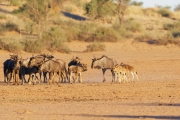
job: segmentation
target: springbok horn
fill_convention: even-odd
[[[12,56],[12,55],[10,51],[9,55]]]

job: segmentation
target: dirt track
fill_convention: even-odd
[[[76,47],[73,42],[70,46],[77,52],[69,55],[56,53],[53,55],[68,61],[69,61],[73,55],[77,55],[82,56],[82,59],[88,63],[88,71],[83,74],[83,84],[66,84],[52,85],[42,84],[38,85],[8,86],[3,83],[3,76],[2,71],[0,75],[2,79],[0,85],[0,107],[1,105],[0,114],[0,119],[38,120],[41,119],[45,120],[54,119],[74,120],[75,119],[80,120],[89,119],[91,120],[98,119],[106,120],[113,119],[180,119],[180,73],[180,63],[179,48],[172,46],[165,46],[154,47],[141,43],[118,43],[118,47],[114,49],[115,43],[107,43],[107,48],[105,52],[89,53],[84,53],[78,52],[84,50],[87,43],[76,43]],[[122,62],[130,64],[136,67],[139,75],[140,81],[135,83],[111,84],[111,75],[109,71],[106,75],[107,83],[102,83],[102,75],[101,70],[90,69],[90,65],[93,55],[100,57],[103,54],[115,58],[119,63]],[[2,56],[0,60],[1,63],[9,57],[7,52],[1,51],[0,52]],[[32,54],[22,53],[24,58]]]

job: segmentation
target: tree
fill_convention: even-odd
[[[112,15],[113,13],[107,4],[104,3],[106,3],[110,0],[91,0],[91,2],[87,4],[85,8],[86,10],[87,15],[93,19],[103,18],[103,17],[108,15]]]
[[[178,4],[174,9],[174,11],[180,11],[180,4]]]
[[[131,3],[130,1],[130,5],[141,6],[143,5],[143,2],[132,1]]]
[[[116,6],[115,10],[110,4],[108,4],[111,9],[118,17],[120,24],[122,24],[125,13],[127,9],[128,5],[131,0],[116,0],[115,2]],[[111,0],[110,2],[114,2],[115,1]]]
[[[42,39],[42,33],[44,32],[44,28],[45,28],[47,23],[54,14],[52,11],[52,6],[51,6],[53,2],[53,0],[27,0],[27,3],[25,4],[17,10],[13,11],[15,12],[13,13],[23,16],[24,19],[28,20],[34,24],[32,25],[35,25],[37,32],[38,38],[41,39]],[[57,1],[59,0],[55,0]]]
[[[111,15],[117,15],[120,23],[121,25],[124,17],[124,15],[125,13],[129,3],[132,0],[93,0],[88,4],[87,3],[86,8],[87,14],[91,16],[92,17],[96,18],[101,17],[108,14],[109,13],[111,13]]]

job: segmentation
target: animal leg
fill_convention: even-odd
[[[134,82],[134,72],[131,72],[132,78],[132,80],[130,81]]]
[[[115,72],[114,74],[113,70],[111,70],[112,76],[112,82],[115,82]]]
[[[102,69],[103,75],[103,82],[105,82],[106,81],[105,76],[106,69]]]
[[[12,75],[13,74],[9,73],[7,75],[7,83],[8,85],[11,80]]]
[[[82,73],[79,73],[79,82],[82,83]]]

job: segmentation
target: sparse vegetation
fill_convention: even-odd
[[[101,51],[105,51],[105,45],[102,43],[98,42],[94,42],[94,43],[88,45],[86,50],[84,51],[87,52],[94,52]]]
[[[177,39],[179,39],[180,35],[180,23],[178,20],[180,15],[178,11],[179,7],[176,7],[176,12],[172,12],[169,6],[161,7],[163,6],[157,6],[157,8],[145,8],[137,7],[142,5],[144,3],[128,0],[118,0],[116,4],[109,0],[92,0],[88,3],[82,0],[73,0],[69,1],[59,0],[41,1],[33,0],[23,1],[24,4],[20,6],[23,2],[20,0],[12,0],[12,5],[16,5],[16,1],[20,7],[20,9],[14,11],[13,18],[18,20],[22,18],[25,20],[24,23],[17,23],[14,21],[9,22],[12,16],[4,14],[4,13],[0,15],[1,22],[0,23],[0,36],[8,34],[12,31],[20,31],[20,29],[26,31],[28,35],[39,36],[38,40],[29,40],[21,42],[21,39],[14,42],[13,37],[11,42],[7,43],[0,41],[0,48],[6,50],[10,51],[15,50],[24,50],[28,52],[34,52],[40,53],[42,50],[57,51],[65,53],[70,53],[71,51],[65,43],[66,42],[70,42],[74,40],[89,42],[96,42],[87,47],[87,51],[96,51],[97,48],[103,48],[101,41],[102,42],[116,42],[121,40],[134,39],[138,41],[152,41],[157,45],[175,44],[179,44]],[[54,5],[63,11],[67,12],[71,12],[72,16],[76,14],[81,17],[82,16],[88,19],[85,21],[81,21],[75,20],[71,17],[70,19],[62,14],[57,14],[54,10]],[[37,6],[32,6],[36,4]],[[18,16],[19,18],[14,17]],[[128,6],[133,5],[135,6]],[[11,46],[7,45],[10,44]]]

